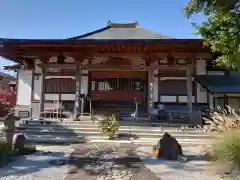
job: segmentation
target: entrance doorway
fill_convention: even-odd
[[[143,71],[136,72],[128,71],[118,71],[120,72],[112,71],[93,71],[92,73],[91,71],[90,86],[90,95],[94,97],[96,101],[109,102],[116,102],[120,103],[129,102],[133,102],[135,98],[143,104],[147,103],[146,102],[147,88],[147,72]]]

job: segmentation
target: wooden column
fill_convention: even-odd
[[[81,90],[81,69],[80,64],[77,63],[76,66],[76,86],[75,99],[74,114],[75,119],[77,119],[77,118],[80,113],[80,104],[81,98],[80,100]]]
[[[192,87],[193,89],[192,84],[192,73],[193,69],[191,64],[189,64],[186,71],[187,79],[187,101],[188,113],[191,121],[192,119],[192,110],[193,112],[192,103]]]
[[[160,74],[159,76],[160,72],[159,74],[160,71],[158,67],[157,80],[157,84],[158,90],[157,97],[158,95],[157,100],[159,105],[160,101],[160,89],[159,91],[160,85]]]
[[[41,90],[40,105],[40,117],[44,117],[44,109],[45,95],[45,80],[46,68],[43,67],[42,70],[42,75]]]
[[[229,106],[228,97],[225,93],[224,95],[224,107],[227,111],[229,114],[228,109],[229,111],[228,106]]]

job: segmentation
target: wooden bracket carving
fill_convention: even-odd
[[[50,57],[47,57],[43,56],[38,58],[40,59],[40,60],[43,64],[47,64],[49,61]]]
[[[65,59],[67,58],[63,55],[61,53],[58,57],[57,55],[57,63],[61,64],[65,64]]]
[[[33,69],[34,63],[33,61],[35,60],[32,58],[20,57],[21,61],[21,64],[24,69],[29,69],[27,70],[32,69]]]
[[[175,59],[172,55],[168,55],[167,58],[169,66],[170,65],[174,65],[175,63]]]
[[[144,57],[141,59],[145,60],[145,64],[146,66],[150,66],[155,60],[151,57],[150,56],[148,57]]]

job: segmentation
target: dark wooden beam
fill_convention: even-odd
[[[81,68],[83,70],[117,70],[121,71],[128,70],[140,70],[146,71],[148,68],[148,66],[144,65],[120,65],[116,66],[114,65],[96,64],[89,64],[85,65],[82,65]],[[64,69],[76,69],[76,65],[75,63],[67,64],[59,64],[55,63],[45,64],[42,63],[37,65],[40,67],[43,68],[57,68]],[[159,65],[156,63],[150,65],[155,69],[158,68],[158,69],[171,70],[186,70],[188,66],[188,64],[180,65]],[[195,67],[194,63],[191,67]]]
[[[37,58],[40,56],[59,56],[60,52],[61,53],[65,56],[74,57],[84,58],[105,57],[120,57],[118,56],[125,57],[143,57],[147,58],[150,57],[159,58],[166,57],[170,54],[172,55],[171,56],[179,58],[180,57],[192,57],[199,58],[201,57],[207,59],[212,58],[212,54],[208,52],[159,52],[161,51],[155,52],[138,52],[134,51],[130,52],[123,51],[119,52],[110,52],[112,51],[106,52],[100,52],[88,50],[89,51],[78,51],[80,52],[74,51],[64,51],[66,52],[57,51],[37,50],[39,49],[33,50],[16,50],[12,49],[11,51],[5,53],[6,57],[8,54],[10,57],[29,56]]]
[[[143,71],[147,70],[147,67],[144,65],[137,65],[139,66],[131,65],[119,65],[117,66],[113,65],[95,64],[89,64],[87,65],[82,65],[81,68],[83,70],[121,70],[143,70]],[[76,69],[76,64],[56,64],[58,63],[45,64],[41,63],[41,64],[37,65],[42,68],[53,68],[70,69]]]

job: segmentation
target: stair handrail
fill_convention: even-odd
[[[96,95],[90,95],[92,96],[88,96],[90,104],[89,102],[89,104],[90,108],[89,106],[90,110],[90,117],[92,118],[93,115],[94,117],[94,110],[92,105],[92,101],[95,100],[97,100],[99,97]]]

